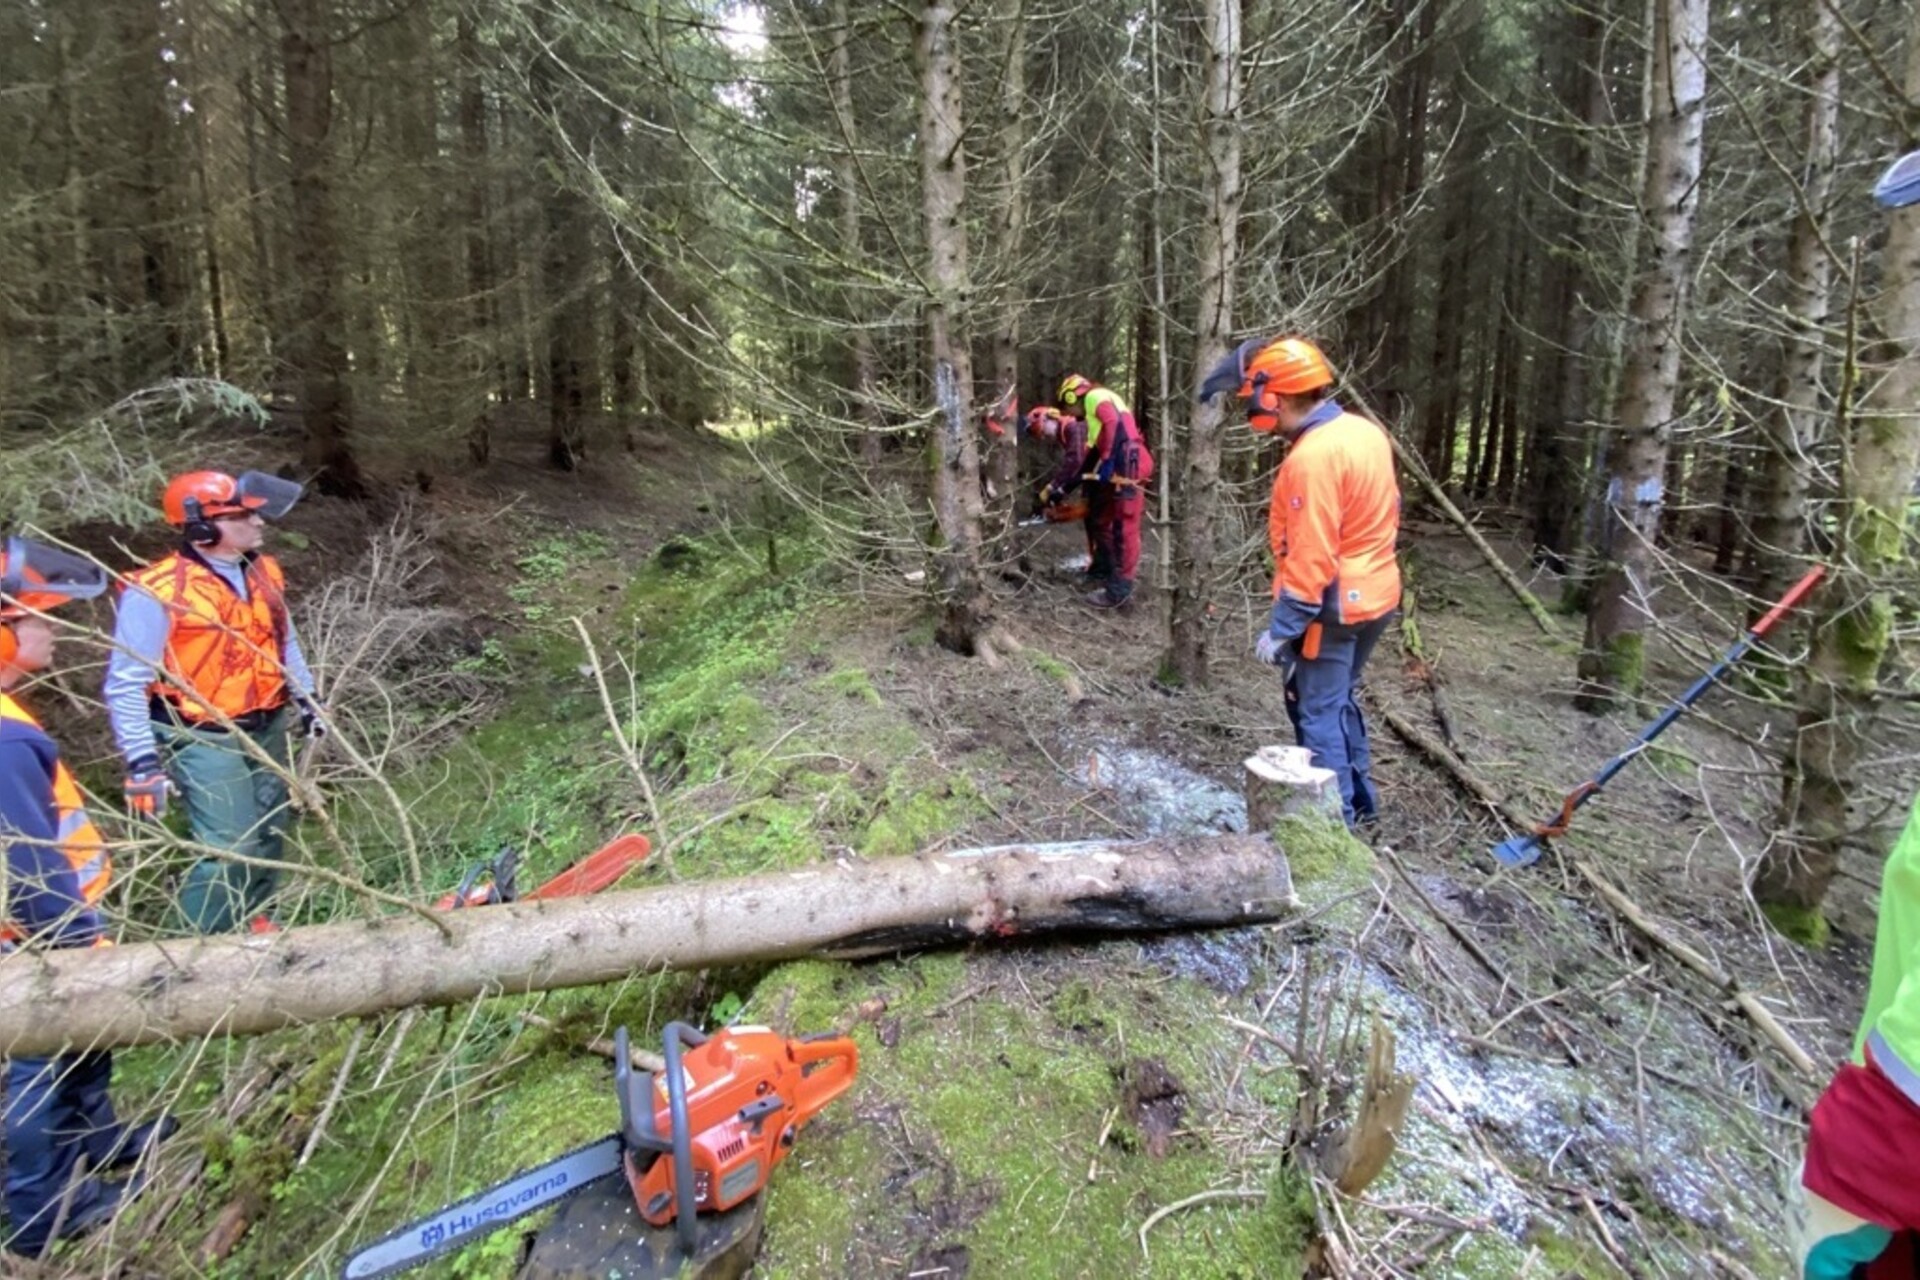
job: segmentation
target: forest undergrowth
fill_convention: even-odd
[[[1814,1089],[1711,988],[1647,945],[1568,871],[1567,857],[1591,858],[1655,917],[1719,958],[1823,1064],[1841,1053],[1863,985],[1864,948],[1843,927],[1821,952],[1768,935],[1739,885],[1770,808],[1761,757],[1784,712],[1730,696],[1681,726],[1584,813],[1560,851],[1529,871],[1496,873],[1487,849],[1503,834],[1450,777],[1392,735],[1381,715],[1430,716],[1430,686],[1384,644],[1368,681],[1387,819],[1368,844],[1305,827],[1279,832],[1306,903],[1294,919],[1226,934],[999,945],[858,964],[808,961],[750,970],[636,976],[621,984],[119,1056],[127,1101],[170,1106],[188,1121],[135,1210],[43,1273],[184,1276],[327,1275],[356,1243],[613,1128],[609,1064],[582,1047],[624,1025],[645,1044],[672,1018],[852,1033],[864,1054],[859,1086],[815,1123],[771,1184],[762,1276],[1780,1275],[1779,1197]],[[415,556],[416,618],[382,667],[383,698],[352,707],[368,743],[398,741],[377,788],[328,755],[309,760],[369,880],[407,892],[409,847],[436,889],[505,843],[526,851],[529,883],[624,830],[646,831],[661,853],[623,889],[966,846],[1236,828],[1240,760],[1287,733],[1270,672],[1228,658],[1212,691],[1172,693],[1156,683],[1154,596],[1132,618],[1092,614],[1062,572],[1074,535],[1043,530],[1001,596],[1002,620],[1027,647],[994,669],[940,649],[914,586],[869,565],[856,576],[816,532],[738,494],[722,463],[690,459],[618,501],[540,494],[503,513],[439,494],[388,527],[389,567]],[[1595,720],[1571,709],[1572,640],[1541,638],[1463,542],[1418,526],[1409,541],[1424,650],[1441,675],[1460,756],[1525,811],[1540,810],[1630,738],[1637,712]],[[1383,1179],[1357,1199],[1334,1193],[1317,1162],[1347,1116],[1372,1025],[1390,1027],[1417,1086],[1399,1153]],[[434,1265],[422,1275],[512,1276],[536,1217]],[[290,908],[291,923],[362,911],[349,893],[317,883]],[[383,598],[319,576],[308,556],[308,604]],[[1690,649],[1655,644],[1652,684],[1683,685]],[[1686,645],[1720,643],[1706,614]],[[330,856],[309,821],[302,857]],[[358,634],[340,604],[336,646]]]

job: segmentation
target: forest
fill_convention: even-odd
[[[1,955],[0,1044],[12,1057],[111,1049],[121,1116],[178,1120],[110,1224],[7,1262],[25,1276],[333,1276],[367,1243],[620,1127],[608,1065],[618,1027],[650,1053],[676,1023],[848,1037],[861,1068],[750,1200],[755,1276],[1798,1276],[1785,1215],[1815,1101],[1855,1044],[1885,900],[1881,871],[1920,788],[1920,580],[1911,539],[1920,455],[1920,212],[1874,199],[1887,167],[1920,145],[1920,7],[1881,0],[1301,0],[904,0],[16,0],[0,8],[0,530],[66,549],[120,582],[179,543],[160,502],[170,477],[204,468],[297,481],[301,499],[267,528],[325,729],[275,764],[295,810],[268,933],[197,937],[169,911],[206,843],[184,815],[129,816],[106,699],[118,590],[55,614],[58,660],[13,690],[58,744],[112,853],[107,952],[25,945]],[[1252,756],[1295,741],[1280,680],[1253,655],[1277,587],[1267,522],[1285,446],[1202,383],[1241,343],[1287,334],[1319,345],[1342,404],[1385,428],[1398,472],[1401,606],[1364,677],[1381,821],[1356,833],[1261,794]],[[1086,607],[1078,525],[1035,521],[1057,452],[1016,424],[1078,373],[1120,395],[1153,455],[1138,592],[1126,612]],[[1140,870],[1123,906],[1044,903],[980,924],[946,868],[1087,846]],[[427,907],[512,847],[523,890],[629,834],[650,842],[603,891],[445,915]],[[613,1262],[554,1261],[570,1206],[449,1247],[425,1275],[614,1275]],[[1745,634],[1760,642],[1655,744],[1637,735]],[[1261,910],[1275,870],[1234,841],[1271,835],[1285,909]],[[1563,797],[1622,752],[1629,766],[1562,813]],[[1492,854],[1549,826],[1532,867]],[[1778,621],[1768,612],[1817,566],[1824,577]],[[924,919],[861,914],[894,893]]]

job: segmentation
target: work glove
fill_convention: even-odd
[[[1278,667],[1285,665],[1287,656],[1285,650],[1288,642],[1276,640],[1270,631],[1263,631],[1257,639],[1254,648],[1255,657],[1261,663]]]
[[[326,737],[330,730],[324,718],[322,707],[311,698],[302,697],[295,700],[300,719],[303,736],[311,740],[316,740]]]
[[[173,784],[160,767],[156,756],[147,753],[130,763],[123,786],[126,804],[130,813],[137,817],[158,820],[165,816],[169,796],[173,790]]]

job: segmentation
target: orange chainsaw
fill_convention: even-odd
[[[732,1217],[765,1186],[773,1169],[790,1153],[800,1130],[854,1082],[858,1067],[857,1045],[840,1036],[789,1038],[762,1027],[726,1028],[709,1036],[677,1021],[666,1028],[663,1073],[634,1071],[625,1026],[615,1036],[615,1083],[620,1115],[620,1131],[529,1170],[367,1245],[347,1259],[344,1280],[380,1280],[473,1242],[530,1213],[568,1198],[619,1173],[625,1180],[617,1211],[601,1220],[631,1224],[635,1207],[650,1229],[673,1227],[673,1240],[639,1239],[613,1242],[620,1255],[616,1266],[603,1238],[594,1242],[602,1260],[584,1274],[671,1275],[721,1242],[702,1239],[702,1224]],[[543,1236],[565,1232],[566,1211],[593,1198],[584,1196],[566,1207]],[[567,1240],[561,1246],[579,1272],[583,1245]],[[608,1228],[595,1223],[580,1234],[604,1237]]]

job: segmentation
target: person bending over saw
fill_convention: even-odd
[[[1101,609],[1129,609],[1141,553],[1141,527],[1145,509],[1145,492],[1153,471],[1153,460],[1129,408],[1117,394],[1075,372],[1064,377],[1057,397],[1063,414],[1083,424],[1085,444],[1082,468],[1055,497],[1069,491],[1073,483],[1085,482],[1089,507],[1088,526],[1094,551],[1088,577],[1098,588],[1086,598],[1088,604]]]
[[[108,946],[99,906],[113,873],[106,844],[87,814],[80,791],[53,741],[13,694],[24,681],[53,662],[54,628],[41,614],[104,591],[107,576],[96,564],[42,544],[13,536],[0,553],[0,843],[4,843],[7,879],[6,920],[0,927],[0,950],[35,945],[62,947]],[[112,1060],[105,1051],[10,1057],[6,1064],[5,1139],[6,1248],[28,1257],[39,1257],[54,1239],[76,1237],[108,1221],[134,1192],[133,1185],[96,1176],[134,1166],[150,1144],[165,1138],[176,1125],[169,1117],[130,1130],[118,1122],[109,1094]]]
[[[1314,763],[1335,772],[1347,823],[1371,823],[1378,814],[1379,798],[1370,776],[1370,745],[1356,690],[1365,664],[1400,603],[1401,580],[1395,552],[1401,502],[1390,440],[1376,423],[1344,410],[1332,396],[1333,373],[1321,350],[1303,338],[1285,337],[1245,342],[1210,372],[1199,390],[1202,403],[1227,390],[1247,405],[1251,430],[1280,433],[1289,445],[1275,478],[1269,515],[1269,539],[1276,566],[1271,614],[1255,645],[1256,658],[1284,671],[1286,706],[1300,744],[1310,749]]]
[[[116,738],[127,764],[126,797],[133,812],[157,819],[177,787],[196,842],[249,857],[251,864],[204,856],[188,871],[176,902],[186,928],[204,934],[227,932],[246,920],[257,930],[274,927],[261,913],[276,886],[288,814],[289,731],[295,719],[309,738],[326,732],[310,672],[286,606],[284,573],[272,557],[262,553],[263,519],[283,516],[301,495],[300,485],[252,470],[238,477],[204,470],[175,476],[161,500],[166,518],[182,534],[178,550],[131,574],[120,599],[104,694]]]

